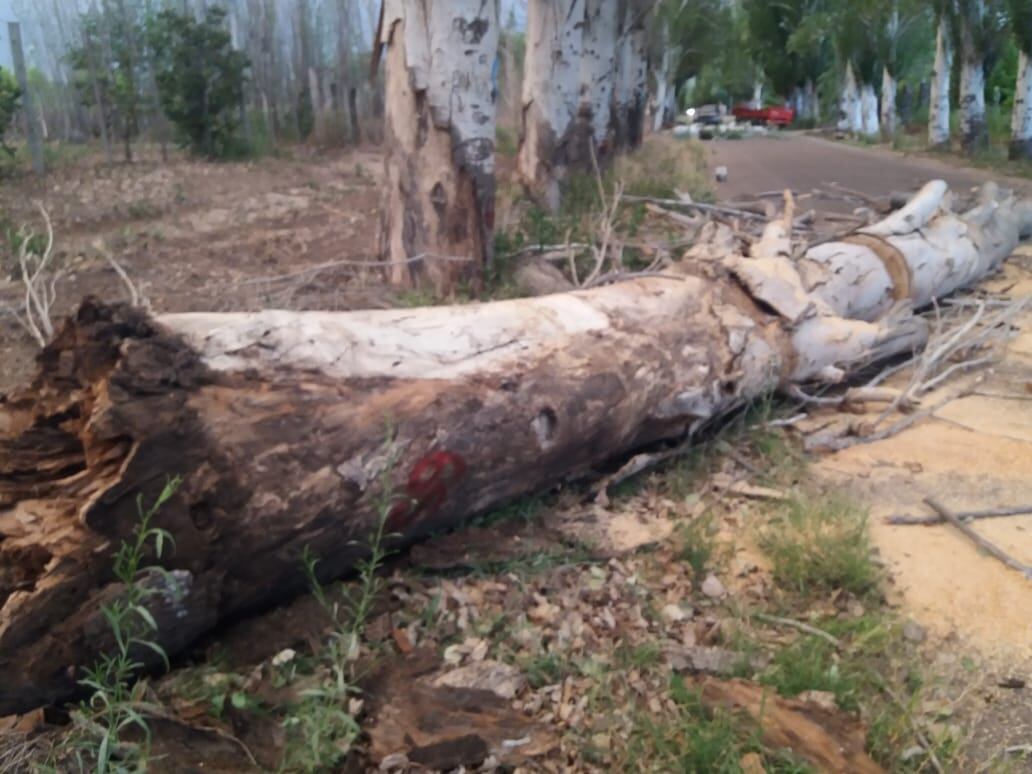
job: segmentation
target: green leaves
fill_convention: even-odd
[[[20,104],[21,92],[13,75],[2,67],[0,67],[0,147],[13,156],[13,152],[4,143],[4,137],[6,132],[10,127]]]
[[[166,115],[178,130],[184,143],[195,153],[209,157],[226,157],[240,147],[236,145],[237,114],[243,95],[244,74],[249,65],[246,55],[233,49],[225,24],[225,11],[212,6],[200,23],[191,16],[167,10],[160,13],[149,23],[148,38],[154,53],[155,75],[162,107]]]

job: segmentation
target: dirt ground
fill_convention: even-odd
[[[375,258],[382,158],[377,150],[320,152],[299,148],[258,162],[212,164],[178,158],[167,164],[155,161],[106,167],[93,156],[52,172],[41,185],[33,180],[0,181],[0,229],[27,227],[42,235],[46,227],[34,203],[43,204],[54,225],[54,262],[64,273],[57,285],[55,319],[71,310],[85,294],[108,300],[127,298],[127,290],[104,258],[97,242],[114,256],[156,312],[241,310],[266,307],[338,309],[390,305],[392,296],[377,282],[363,282],[361,267],[339,262],[367,262]],[[8,314],[0,317],[1,393],[29,375],[34,347]],[[0,261],[0,302],[14,307],[20,303],[17,268],[9,255]],[[336,265],[321,271],[309,270],[329,262]]]

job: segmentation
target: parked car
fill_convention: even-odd
[[[717,125],[721,123],[727,109],[723,105],[713,104],[707,104],[690,108],[685,112],[689,122],[705,125]]]
[[[793,108],[786,106],[774,106],[762,108],[754,108],[745,103],[734,106],[732,113],[738,121],[756,124],[771,125],[782,127],[790,125],[794,121],[795,113]]]

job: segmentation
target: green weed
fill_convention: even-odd
[[[145,766],[149,749],[150,731],[142,706],[146,684],[142,681],[133,684],[133,677],[144,668],[143,653],[151,650],[168,668],[168,660],[163,648],[152,639],[159,627],[147,607],[148,600],[157,595],[181,593],[172,575],[160,567],[143,565],[151,553],[160,560],[166,546],[175,549],[170,533],[151,525],[160,508],[174,495],[181,479],[175,478],[168,481],[152,505],[145,508],[141,497],[137,498],[138,521],[129,540],[121,544],[114,558],[114,575],[125,589],[117,599],[101,609],[115,640],[114,653],[105,654],[89,669],[81,684],[92,693],[72,714],[74,728],[70,740],[80,770],[93,769],[98,773],[139,770]],[[133,728],[143,736],[143,743],[131,743],[125,737]],[[160,583],[148,583],[140,578],[145,568],[149,577],[158,576]]]
[[[383,585],[379,571],[389,553],[387,546],[387,522],[392,509],[398,502],[393,485],[396,452],[391,441],[387,462],[380,477],[380,494],[376,503],[377,522],[367,544],[368,556],[357,564],[358,582],[354,592],[342,591],[338,599],[332,598],[320,581],[317,572],[318,559],[306,548],[302,560],[312,593],[333,623],[323,652],[317,654],[317,672],[324,674],[320,684],[301,692],[301,702],[292,708],[283,721],[288,737],[281,768],[290,771],[319,771],[334,768],[347,756],[362,730],[351,710],[351,703],[358,693],[355,665],[360,652],[362,636]]]
[[[847,500],[834,495],[799,497],[790,501],[760,533],[760,545],[771,560],[774,578],[781,587],[799,593],[821,593],[841,589],[862,597],[871,594],[877,587],[881,574],[872,560],[866,513]]]
[[[812,769],[784,755],[764,750],[754,727],[745,721],[723,711],[710,712],[704,707],[698,692],[688,686],[680,676],[675,676],[670,683],[670,696],[678,709],[673,717],[656,717],[642,713],[637,714],[621,770],[668,772],[676,771],[688,774],[738,774],[742,773],[741,759],[749,752],[760,754],[766,771],[781,774],[801,774]]]
[[[712,518],[705,515],[679,524],[678,539],[680,543],[677,557],[688,564],[692,569],[693,579],[703,579],[717,548]]]

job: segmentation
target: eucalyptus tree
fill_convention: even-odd
[[[451,291],[463,279],[478,284],[492,256],[494,219],[496,106],[492,70],[499,48],[499,7],[495,0],[451,0],[448,4],[431,0],[386,0],[382,9],[374,60],[385,50],[385,180],[381,218],[381,253],[393,283],[401,286],[431,281],[440,291]],[[576,101],[576,90],[569,96]]]
[[[989,141],[985,96],[987,63],[998,53],[1005,26],[1005,11],[1002,0],[955,0],[954,43],[960,59],[960,82],[959,99],[961,143],[966,153],[973,153],[988,147]]]
[[[893,138],[898,126],[898,119],[896,106],[899,78],[921,54],[927,44],[927,31],[933,21],[927,3],[922,0],[878,0],[873,6],[875,21],[872,35],[878,49],[878,58],[882,67],[881,108],[880,112],[882,133],[888,139]]]
[[[954,35],[953,30],[957,23],[957,15],[956,0],[933,0],[932,6],[936,22],[936,49],[930,93],[929,116],[929,145],[934,148],[947,148],[950,142],[950,102]]]
[[[1027,0],[1009,0],[1010,21],[1019,49],[1017,84],[1014,97],[1012,119],[1012,133],[1009,156],[1013,159],[1032,159],[1032,4]]]

